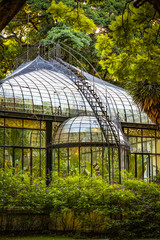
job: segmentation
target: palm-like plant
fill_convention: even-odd
[[[145,112],[148,116],[156,125],[160,125],[160,84],[156,83],[150,83],[146,80],[145,80],[137,82],[137,81],[131,83],[126,84],[128,85],[128,90],[130,94],[133,98],[134,102],[139,105],[140,109]]]

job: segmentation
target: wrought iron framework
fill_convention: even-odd
[[[80,147],[91,147],[91,157],[94,153],[92,148],[97,147],[102,147],[102,153],[105,147],[118,150],[119,164],[119,174],[121,169],[121,149],[128,151],[130,147],[130,138],[129,134],[124,135],[121,125],[124,127],[130,127],[138,128],[138,123],[141,128],[151,127],[151,129],[155,127],[148,118],[145,113],[141,113],[138,106],[134,104],[130,96],[123,89],[103,81],[87,59],[83,57],[80,53],[62,43],[47,44],[40,44],[28,50],[27,55],[26,53],[15,61],[14,67],[16,70],[2,81],[0,87],[0,116],[6,118],[13,118],[45,120],[46,124],[46,174],[49,174],[52,169],[52,147],[58,150],[58,155],[61,148],[67,148],[68,163],[69,161],[70,147],[78,147],[80,152]],[[52,137],[52,132],[54,132],[53,123],[58,122],[62,122],[69,118],[79,117],[77,116],[95,116],[101,129],[101,133],[104,137],[104,141],[100,142],[93,141],[65,143],[54,143]],[[142,176],[145,172],[145,166],[143,158],[142,161]],[[108,150],[108,159],[110,159],[110,155],[115,155]],[[137,168],[137,153],[135,153],[135,163]],[[92,70],[93,75],[90,75],[86,69]],[[156,172],[158,172],[158,162],[156,159]],[[109,162],[109,169],[113,162]],[[152,165],[150,161],[149,169]],[[2,147],[6,148],[4,143]],[[110,180],[112,173],[110,173]],[[134,172],[137,174],[137,170]],[[80,163],[80,155],[79,160]]]

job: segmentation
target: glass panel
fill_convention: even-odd
[[[89,147],[82,147],[81,150],[81,157],[80,170],[81,174],[82,174],[86,175],[91,176],[91,148]]]
[[[129,137],[130,149],[131,152],[137,152],[137,138],[135,137]]]
[[[124,134],[127,135],[128,135],[128,128],[124,128]]]
[[[23,131],[22,129],[6,128],[5,131],[5,137],[6,145],[22,146]]]
[[[52,158],[53,163],[52,161],[53,172],[53,176],[55,174],[58,174],[58,149],[53,149]]]
[[[121,171],[125,170],[126,168],[126,153],[123,148],[122,150],[121,148],[120,152],[121,156]]]
[[[24,147],[28,147],[31,146],[31,130],[25,129],[23,129],[23,143]]]
[[[44,147],[46,147],[46,132],[44,131],[40,131],[41,137],[41,145],[42,149]]]
[[[136,138],[137,140],[136,144],[137,142],[137,152],[142,152],[142,139],[139,137]]]
[[[151,142],[152,146],[152,148],[151,152],[154,153],[155,153],[155,151],[156,147],[155,149],[156,139],[152,138]]]
[[[135,154],[129,154],[129,170],[128,168],[129,173],[133,173],[132,174],[135,178]]]
[[[15,157],[14,155],[15,165],[15,174],[20,172],[21,174],[22,172],[22,149],[18,148],[15,148],[14,151]]]
[[[41,177],[45,178],[46,174],[46,150],[45,149],[41,149]]]
[[[22,128],[22,120],[20,119],[14,119],[6,118],[5,121],[5,126],[8,127],[13,127]]]
[[[128,131],[129,136],[142,136],[142,130],[140,129],[129,128]]]
[[[46,122],[45,121],[41,121],[41,129],[44,129],[45,131],[46,127]]]
[[[60,170],[59,174],[60,172],[60,176],[64,176],[64,177],[68,176],[68,152],[66,148],[63,148],[59,149],[59,158]]]
[[[40,129],[40,121],[28,120],[24,120],[24,128],[30,128],[33,129],[31,128],[36,129]]]
[[[160,131],[158,130],[156,130],[156,136],[159,137],[160,137]]]
[[[0,168],[3,168],[4,167],[4,163],[3,159],[4,155],[4,148],[2,147],[0,147]]]
[[[4,128],[0,127],[0,145],[4,145]]]
[[[143,136],[150,137],[155,137],[155,130],[154,130],[147,129],[143,130]]]
[[[103,165],[103,177],[106,178],[107,181],[109,181],[109,162],[108,149],[106,146],[104,149]]]
[[[24,149],[24,153],[23,164],[23,170],[26,171],[30,172],[30,165],[31,155],[31,151],[28,147],[28,149]]]
[[[119,181],[119,162],[118,149],[113,148],[115,149],[111,150],[113,151],[112,166],[112,173],[113,181],[118,183]]]
[[[92,175],[95,176],[99,176],[101,175],[102,177],[103,169],[103,165],[102,152],[102,148],[100,147],[92,147]]]
[[[157,153],[160,153],[160,139],[156,139],[156,149]]]
[[[40,170],[41,170],[40,154],[40,149],[32,149],[32,173],[33,177],[39,177],[41,174]]]
[[[4,118],[0,118],[0,126],[4,126]]]
[[[75,148],[70,148],[69,151],[69,175],[78,175],[79,173],[79,160],[78,147],[73,147]]]
[[[5,170],[7,170],[11,167],[13,167],[13,148],[5,147]]]
[[[142,166],[143,160],[143,156],[140,154],[141,155],[137,154],[137,178],[142,178],[143,177]]]
[[[152,151],[152,138],[143,138],[143,152],[147,152],[151,153]]]
[[[150,175],[152,180],[155,176],[156,177],[157,164],[156,163],[158,159],[159,161],[159,156],[151,155],[150,158]]]
[[[150,159],[149,155],[143,155],[144,163],[144,179],[151,177],[150,176],[149,169],[150,171],[150,167],[149,163],[150,165],[149,159]]]
[[[31,130],[31,136],[30,134],[31,138],[30,141],[31,139],[31,146],[34,147],[40,147],[40,131],[38,130]]]

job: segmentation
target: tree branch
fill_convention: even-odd
[[[20,9],[24,4],[27,1],[25,0],[2,0],[0,3],[0,32],[4,29],[6,25],[7,25]]]

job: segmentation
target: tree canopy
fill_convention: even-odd
[[[159,107],[160,101],[159,99],[160,93],[160,27],[159,23],[160,15],[158,11],[149,3],[147,2],[138,8],[133,7],[133,5],[128,6],[123,14],[118,16],[114,22],[113,20],[109,27],[110,31],[106,34],[100,35],[97,40],[96,47],[99,50],[98,53],[101,58],[100,63],[103,68],[107,68],[108,72],[114,76],[119,81],[123,81],[136,102],[140,105],[141,109],[145,111],[155,123],[160,123],[160,116]]]

